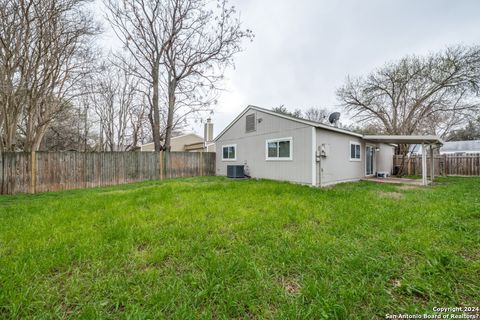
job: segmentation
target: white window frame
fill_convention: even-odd
[[[285,137],[283,138],[267,139],[265,145],[265,157],[266,161],[292,161],[293,159],[293,137]],[[289,157],[269,157],[268,154],[268,144],[274,142],[281,142],[283,141],[289,141]]]
[[[360,142],[350,141],[349,146],[348,152],[350,161],[361,161],[362,159],[362,147]],[[360,146],[359,150],[360,150],[359,158],[352,158],[351,155],[351,147],[352,145],[356,145]]]
[[[236,161],[237,159],[237,144],[231,144],[227,145],[222,145],[221,151],[222,157],[222,161]],[[235,157],[233,158],[224,158],[224,156],[223,149],[227,147],[234,147],[235,153]]]

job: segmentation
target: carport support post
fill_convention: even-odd
[[[422,185],[427,185],[427,163],[426,156],[427,154],[426,149],[426,145],[422,143]]]
[[[430,176],[431,182],[433,185],[434,177],[434,172],[435,174],[434,165],[434,151],[433,144],[431,144],[429,149],[430,151]]]

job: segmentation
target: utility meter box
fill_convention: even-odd
[[[328,144],[321,144],[320,148],[320,152],[321,156],[326,157],[329,155],[330,151],[330,145]]]

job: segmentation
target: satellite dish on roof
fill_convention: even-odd
[[[329,122],[334,125],[336,125],[340,117],[340,113],[338,112],[334,112],[330,114],[329,118]]]

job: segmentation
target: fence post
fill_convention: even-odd
[[[163,180],[163,170],[164,162],[163,155],[163,151],[161,150],[159,154],[160,166],[159,171],[160,169],[160,180]]]
[[[4,194],[4,186],[5,182],[4,175],[4,152],[0,151],[0,194]]]
[[[444,156],[444,176],[446,176],[450,173],[449,172],[448,157],[446,153]]]
[[[35,193],[36,185],[36,153],[35,151],[31,151],[31,180],[30,191],[33,195]]]
[[[444,176],[447,176],[449,172],[448,158],[446,153],[445,155],[444,153]]]
[[[199,165],[200,169],[200,176],[203,176],[203,153],[204,152],[200,151],[200,161]]]
[[[170,151],[166,150],[164,153],[164,175],[165,179],[167,179],[169,178],[168,173],[169,168],[168,168],[170,160]]]

